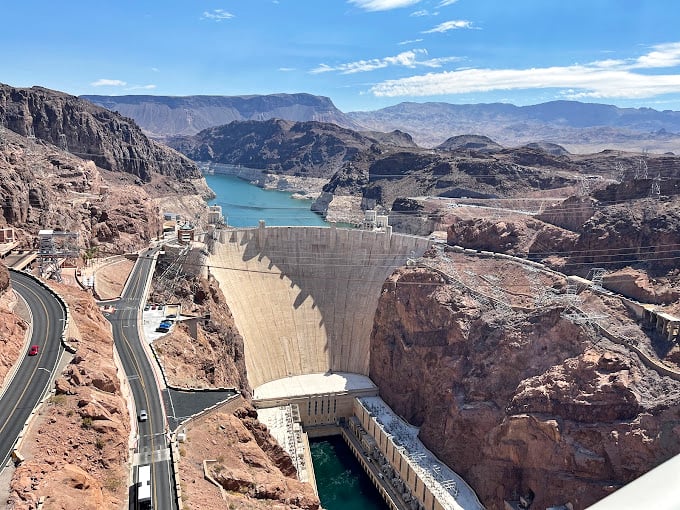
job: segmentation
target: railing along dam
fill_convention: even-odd
[[[369,342],[376,308],[383,282],[398,267],[404,265],[408,256],[420,256],[431,243],[427,239],[388,232],[377,232],[325,227],[266,227],[262,223],[259,228],[220,231],[209,261],[210,272],[218,279],[239,330],[244,337],[246,362],[250,384],[254,389],[264,383],[290,376],[330,372],[348,372],[369,375]]]

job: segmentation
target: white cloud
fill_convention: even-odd
[[[90,85],[95,87],[106,86],[125,86],[128,84],[124,81],[115,79],[99,79],[94,82],[93,81]]]
[[[429,30],[424,31],[421,33],[441,33],[456,29],[472,29],[474,28],[471,21],[466,20],[452,20],[440,24]]]
[[[422,42],[423,40],[422,38],[418,38],[418,39],[409,40],[405,40],[398,43],[396,44],[401,45],[405,45],[417,43]]]
[[[420,2],[420,0],[347,0],[352,4],[367,11],[382,11],[411,6]]]
[[[587,98],[645,98],[667,93],[680,92],[680,75],[644,75],[625,69],[615,69],[584,65],[522,69],[469,69],[429,74],[382,82],[369,89],[374,95],[382,97],[449,95],[476,92],[485,92],[497,90],[563,89],[562,95],[572,99]]]
[[[680,64],[680,42],[661,44],[653,46],[653,50],[647,54],[639,57],[631,67],[638,68],[653,68],[672,67]]]
[[[139,90],[152,90],[158,87],[154,84],[148,84],[146,85],[137,85],[126,88],[126,90],[130,91]]]
[[[614,59],[608,59],[606,60],[596,61],[589,64],[595,67],[606,68],[615,68],[620,67],[626,64],[626,60]]]
[[[201,19],[213,20],[219,22],[226,19],[230,19],[234,17],[233,14],[223,9],[215,9],[212,11],[204,11]]]
[[[427,56],[427,50],[423,49],[414,49],[400,53],[395,56],[363,60],[331,66],[325,64],[321,64],[316,68],[311,70],[310,73],[317,74],[328,72],[339,72],[342,74],[352,74],[360,72],[366,72],[391,66],[399,66],[413,68],[418,66],[436,68],[440,67],[445,63],[460,60],[460,57],[443,57],[419,60],[418,56]]]
[[[680,73],[655,74],[645,73],[645,69],[657,69],[680,67],[680,42],[653,45],[646,54],[628,59],[608,59],[582,64],[523,69],[460,68],[453,71],[431,73],[399,79],[389,80],[373,85],[368,92],[380,97],[421,96],[434,96],[496,91],[556,89],[562,97],[573,99],[591,98],[602,99],[630,99],[649,98],[665,94],[680,93]]]
[[[280,67],[278,70],[282,72],[291,72],[296,70],[295,68],[289,67]]]
[[[429,11],[425,9],[421,9],[423,10],[418,10],[413,12],[408,16],[413,17],[417,17],[434,16],[438,16],[440,12],[436,11]]]
[[[459,0],[442,0],[438,5],[438,7],[443,7],[451,5],[457,2]]]

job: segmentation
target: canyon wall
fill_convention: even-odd
[[[443,257],[455,279],[444,279],[440,273],[427,268],[407,268],[396,272],[386,281],[378,304],[370,351],[370,377],[380,388],[380,395],[399,414],[420,428],[420,439],[473,487],[488,509],[503,509],[503,500],[534,499],[533,509],[572,503],[576,509],[584,508],[680,452],[680,383],[647,368],[633,352],[564,317],[565,307],[556,297],[534,304],[545,290],[544,296],[556,296],[564,282],[549,280],[514,263],[451,255]],[[590,296],[587,305],[608,314],[607,321],[635,330],[636,322],[616,299]],[[653,353],[643,330],[637,329],[640,344]],[[491,300],[502,300],[516,308],[512,311]],[[455,282],[467,280],[467,287]]]

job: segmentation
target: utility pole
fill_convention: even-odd
[[[653,180],[650,193],[652,198],[660,199],[660,184],[661,180],[660,175],[659,173]]]
[[[635,174],[634,179],[638,180],[639,179],[648,179],[648,168],[646,160],[645,160],[644,156],[639,159]]]
[[[0,111],[0,148],[4,148],[6,141],[5,127],[6,117],[6,101],[3,97],[2,111]]]

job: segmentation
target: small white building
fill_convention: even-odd
[[[364,220],[362,224],[362,230],[382,230],[386,229],[389,225],[389,220],[387,215],[380,215],[374,210],[366,210]]]
[[[208,207],[208,224],[224,224],[224,217],[222,213],[222,207],[218,205],[213,205]]]

